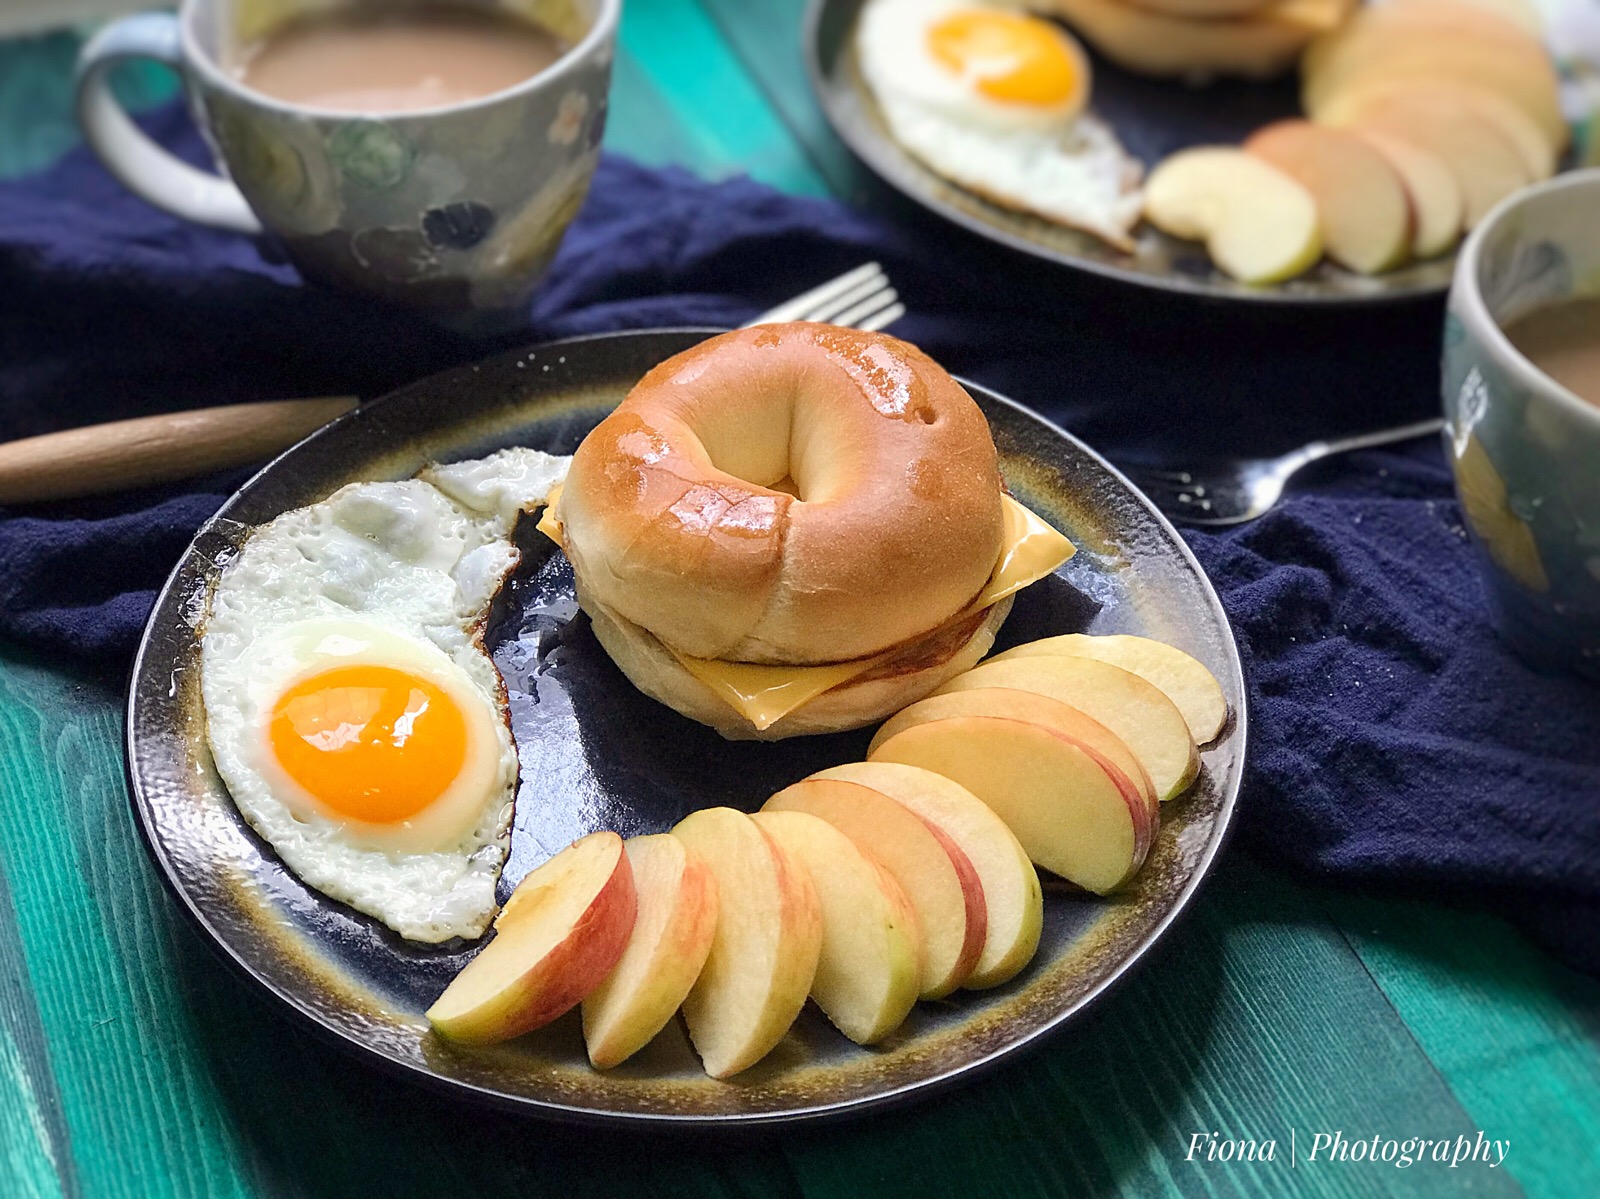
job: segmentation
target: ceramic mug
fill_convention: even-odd
[[[77,81],[77,112],[87,139],[114,175],[146,201],[187,219],[246,234],[274,234],[305,278],[395,302],[472,320],[514,310],[526,299],[581,204],[598,160],[621,0],[498,0],[498,6],[542,25],[571,47],[557,62],[511,89],[445,107],[381,114],[332,111],[278,100],[244,86],[225,69],[238,48],[306,11],[326,11],[329,0],[185,0],[178,14],[150,13],[123,18],[102,30],[81,51]],[[129,58],[156,59],[180,71],[195,120],[214,151],[221,176],[195,169],[152,142],[120,109],[107,83],[112,67]]]
[[[1510,343],[1503,328],[1531,310],[1568,297],[1600,294],[1600,169],[1570,173],[1509,197],[1477,226],[1459,256],[1449,300],[1442,380],[1449,452],[1465,520],[1482,552],[1486,593],[1498,627],[1522,656],[1541,666],[1573,669],[1600,680],[1600,411],[1539,370]]]

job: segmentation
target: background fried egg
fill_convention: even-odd
[[[380,920],[408,939],[428,942],[481,935],[494,911],[494,890],[507,851],[517,766],[503,685],[481,641],[488,607],[519,558],[509,536],[517,514],[535,507],[565,472],[567,460],[519,448],[476,461],[434,468],[415,480],[353,484],[318,503],[286,513],[253,533],[221,575],[210,599],[202,640],[202,692],[213,759],[240,812],[303,882]]]
[[[1137,186],[1143,168],[1122,149],[1109,127],[1083,110],[1090,92],[1090,66],[1080,46],[1058,25],[1011,9],[960,0],[868,0],[857,27],[856,46],[862,74],[877,101],[892,137],[935,172],[996,202],[1090,232],[1119,247],[1132,248],[1129,232],[1139,217],[1141,201]]]

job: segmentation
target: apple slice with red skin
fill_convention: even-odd
[[[799,811],[762,811],[751,819],[802,863],[815,885],[822,912],[822,947],[810,994],[831,1022],[848,1038],[862,1046],[878,1042],[901,1025],[917,1000],[921,976],[921,934],[910,900],[890,873],[845,834],[821,818]]]
[[[880,761],[851,763],[823,771],[812,777],[862,784],[892,798],[944,833],[966,853],[983,887],[988,923],[983,948],[975,968],[963,985],[970,990],[998,986],[1018,974],[1034,956],[1041,936],[1043,916],[1042,892],[1036,871],[1023,847],[1002,819],[967,789],[943,776],[915,766]]]
[[[804,811],[828,821],[877,859],[896,879],[912,903],[920,929],[923,952],[921,998],[941,998],[965,983],[979,960],[987,931],[987,909],[981,882],[965,852],[940,830],[881,792],[854,783],[811,777],[787,787],[767,800],[763,811]]]
[[[814,980],[822,942],[822,914],[814,885],[801,863],[743,812],[719,806],[693,812],[676,825],[672,833],[705,862],[715,878],[720,899],[715,933],[702,969],[682,1008],[689,1034],[708,1074],[723,1079],[754,1065],[780,1042],[803,1006]]]
[[[571,1009],[604,980],[622,956],[635,922],[637,902],[631,867],[621,838],[612,832],[596,832],[580,839],[529,873],[518,886],[495,921],[495,936],[460,972],[426,1014],[438,1034],[462,1044],[488,1044],[506,1040],[545,1025]]]
[[[582,1002],[583,1031],[591,1065],[603,1069],[621,1063],[653,1039],[677,1011],[700,974],[715,934],[719,905],[715,880],[708,865],[670,833],[633,837],[624,843],[639,903],[633,931],[616,966]]]
[[[914,725],[879,744],[871,759],[923,767],[960,783],[995,811],[1008,825],[1036,864],[1093,893],[1109,894],[1133,877],[1149,852],[1158,828],[1158,809],[1120,771],[1082,746],[1043,726],[1001,717],[961,716]]]
[[[1220,734],[1228,716],[1228,705],[1218,680],[1199,660],[1169,644],[1146,637],[1122,634],[1093,635],[1067,634],[1031,641],[995,656],[991,661],[1005,661],[1042,655],[1060,655],[1092,658],[1125,669],[1152,684],[1170,699],[1183,716],[1195,742],[1206,745]]]
[[[1361,274],[1377,274],[1398,266],[1407,257],[1411,244],[1411,212],[1407,194],[1397,173],[1377,150],[1351,134],[1294,118],[1265,125],[1244,142],[1244,149],[1288,174],[1309,191],[1316,203],[1325,253],[1332,261]]]
[[[1416,144],[1393,137],[1376,130],[1353,127],[1348,131],[1367,142],[1383,155],[1400,177],[1407,192],[1412,214],[1413,239],[1411,253],[1418,259],[1431,258],[1452,249],[1460,239],[1465,211],[1465,203],[1460,185],[1448,165],[1436,154]]]
[[[1119,738],[1143,765],[1159,799],[1166,801],[1184,792],[1199,771],[1198,750],[1183,715],[1169,697],[1145,679],[1117,666],[1087,657],[1047,655],[989,660],[947,682],[935,695],[991,686],[1035,692],[1078,709]]]
[[[881,726],[869,746],[869,755],[883,741],[912,725],[954,716],[1000,716],[1040,724],[1082,745],[1120,770],[1152,804],[1159,800],[1146,770],[1125,743],[1104,726],[1070,705],[1037,693],[1014,688],[984,687],[931,696],[901,711]]]

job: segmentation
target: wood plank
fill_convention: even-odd
[[[0,179],[12,178],[45,168],[81,141],[73,110],[72,71],[82,36],[73,32],[57,32],[41,36],[0,41]],[[113,73],[113,86],[120,101],[135,112],[143,111],[177,94],[176,76],[164,66],[143,62],[127,64]]]
[[[791,194],[826,195],[829,188],[696,0],[631,0],[625,7],[619,42],[660,97],[678,114],[682,125],[690,131],[696,147],[691,164],[712,178],[742,172]]]
[[[1531,1193],[1555,1199],[1591,1199],[1600,1193],[1600,981],[1566,969],[1536,949],[1505,922],[1487,914],[1405,899],[1328,894],[1325,904],[1380,987],[1465,1107],[1485,1130],[1517,1128],[1519,1140],[1506,1164]]]
[[[1480,1168],[1469,1176],[1432,1162],[1401,1171],[1384,1163],[1304,1161],[1311,1135],[1342,1130],[1346,1137],[1472,1136],[1474,1126],[1340,936],[1298,889],[1238,858],[1227,863],[1171,946],[1117,994],[1098,1016],[995,1080],[955,1092],[937,1103],[828,1134],[826,1142],[788,1151],[804,1193],[847,1195],[851,1179],[873,1179],[874,1193],[890,1196],[968,1193],[974,1188],[1016,1196],[1106,1193],[1197,1196],[1520,1195],[1510,1174]],[[1211,1130],[1230,1137],[1279,1140],[1274,1162],[1235,1163],[1184,1160],[1190,1135]],[[1296,1130],[1299,1158],[1292,1169],[1288,1161],[1290,1127]]]
[[[806,71],[802,39],[806,0],[762,0],[761,4],[741,0],[699,0],[727,42],[820,175],[826,180],[833,194],[855,204],[872,200],[882,190],[833,132],[817,102]]]
[[[9,886],[0,857],[0,1180],[5,1180],[8,1192],[34,1199],[75,1194],[75,1168],[44,1031],[41,1026],[23,953]]]
[[[176,915],[149,868],[129,817],[120,761],[120,707],[116,688],[67,679],[32,663],[0,655],[0,822],[0,858],[6,866],[24,956],[74,1152],[78,1182],[85,1194],[245,1194],[234,1165],[250,1155],[214,1115],[221,1104],[195,1050],[192,1026],[169,955]]]

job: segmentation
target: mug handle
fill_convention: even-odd
[[[151,204],[184,219],[225,230],[255,235],[263,229],[240,191],[231,182],[187,164],[150,139],[131,120],[114,97],[108,82],[111,69],[125,59],[148,58],[168,65],[182,73],[184,67],[178,17],[167,13],[145,13],[122,18],[99,31],[81,50],[76,67],[76,111],[86,139],[108,170],[127,188]]]

